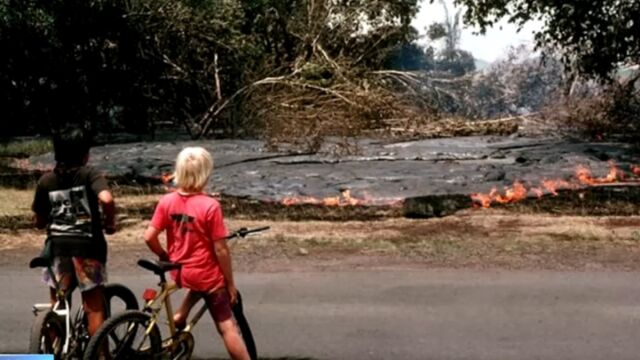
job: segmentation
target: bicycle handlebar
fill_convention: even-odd
[[[239,229],[235,231],[228,235],[225,239],[228,240],[238,237],[244,238],[248,235],[252,233],[255,233],[265,231],[270,229],[269,225],[264,227],[261,227],[252,229],[248,229],[245,227]]]

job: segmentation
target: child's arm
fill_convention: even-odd
[[[51,209],[48,196],[48,192],[43,188],[42,183],[42,177],[38,182],[35,192],[34,199],[32,205],[32,209],[34,213],[34,224],[37,229],[45,229],[48,223],[48,217]]]
[[[100,172],[92,168],[89,168],[90,186],[94,193],[97,194],[98,200],[104,217],[103,222],[103,227],[106,234],[112,234],[116,232],[115,216],[116,210],[114,199],[105,176]]]
[[[105,233],[110,235],[115,233],[116,231],[115,217],[116,209],[114,199],[110,191],[104,190],[98,194],[98,198],[101,205],[104,216],[104,225]]]
[[[229,292],[231,303],[235,304],[237,300],[237,291],[235,287],[232,270],[231,262],[230,251],[227,245],[226,241],[221,239],[221,240],[214,241],[214,248],[217,259],[223,274],[226,282],[227,290]]]
[[[161,231],[150,225],[144,233],[144,238],[149,249],[153,252],[163,261],[169,261],[169,257],[167,253],[163,248],[160,242],[158,237]]]

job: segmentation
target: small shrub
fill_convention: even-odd
[[[572,134],[596,140],[614,139],[637,141],[640,134],[640,92],[634,84],[624,83],[626,84],[615,83],[590,92],[562,98],[549,106],[544,111],[544,116],[548,122],[554,124],[562,131],[567,134]]]

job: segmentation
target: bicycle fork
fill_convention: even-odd
[[[51,280],[55,285],[57,302],[53,305],[49,303],[37,303],[33,305],[34,316],[43,311],[47,311],[51,310],[59,316],[64,316],[65,320],[65,339],[63,347],[63,354],[67,354],[70,342],[70,304],[65,295],[63,290],[61,289],[58,281],[50,266],[48,266],[47,271]],[[63,304],[65,308],[60,308]]]

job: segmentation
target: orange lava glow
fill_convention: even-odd
[[[612,162],[609,162],[609,172],[604,177],[598,177],[594,176],[589,168],[580,164],[576,168],[574,176],[571,180],[555,179],[545,179],[537,186],[526,187],[521,181],[515,181],[513,185],[505,187],[501,193],[496,187],[487,193],[476,193],[470,194],[474,207],[490,208],[492,204],[503,204],[517,202],[530,197],[542,198],[546,194],[553,196],[558,196],[558,190],[574,190],[586,187],[602,184],[609,184],[623,182],[632,182],[636,183],[640,182],[640,166],[631,166],[631,177]]]
[[[366,196],[361,198],[357,198],[351,195],[350,189],[341,191],[340,195],[331,197],[319,198],[308,196],[287,197],[281,200],[280,203],[287,206],[294,205],[311,205],[334,206],[366,206],[377,205],[396,206],[401,204],[402,200],[397,198],[391,199],[377,199]]]

